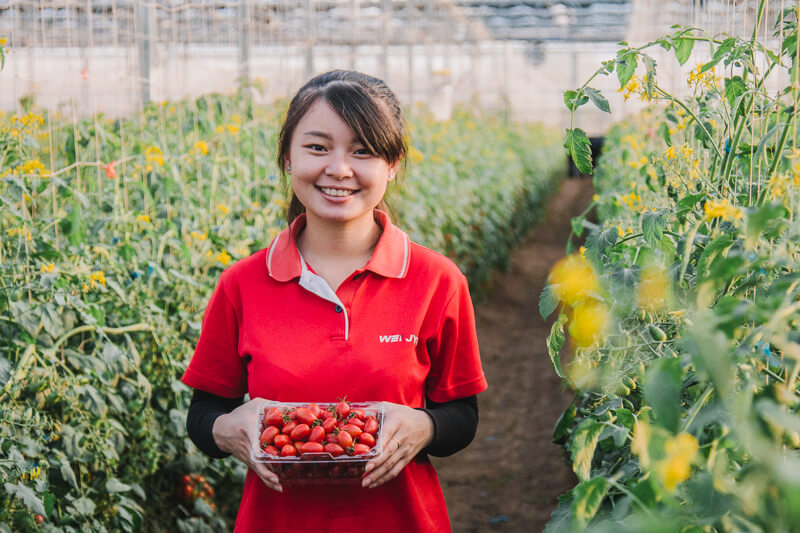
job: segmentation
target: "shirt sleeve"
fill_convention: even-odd
[[[466,278],[460,273],[455,290],[447,302],[440,318],[436,336],[427,343],[431,360],[431,368],[426,383],[426,396],[435,402],[442,403],[478,394],[487,388],[487,383],[481,366],[473,306]]]
[[[200,336],[192,358],[181,380],[190,387],[228,398],[242,397],[247,391],[247,373],[244,361],[238,355],[239,323],[237,312],[226,291],[226,279],[223,273],[204,312]]]

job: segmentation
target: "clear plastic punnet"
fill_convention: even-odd
[[[384,408],[380,402],[281,402],[265,400],[259,412],[257,434],[251,445],[251,459],[255,462],[266,463],[278,476],[282,485],[337,484],[360,484],[367,463],[378,455],[383,448],[383,436]]]

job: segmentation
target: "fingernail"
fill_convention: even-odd
[[[367,464],[365,470],[365,472],[369,472],[373,469],[374,465],[372,464]]]
[[[370,485],[372,481],[369,479],[367,478],[363,480],[362,485],[363,488],[368,488]]]

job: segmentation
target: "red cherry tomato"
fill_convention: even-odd
[[[368,417],[364,423],[363,432],[370,433],[374,435],[378,428],[378,423],[376,418],[372,417]]]
[[[323,410],[319,405],[315,403],[311,403],[308,407],[308,410],[313,414],[315,418],[320,418],[323,412]]]
[[[300,441],[304,439],[310,435],[311,429],[308,424],[302,423],[291,430],[289,434],[290,438],[294,441]]]
[[[350,448],[353,444],[353,438],[351,434],[346,431],[340,431],[337,436],[338,444],[344,448]]]
[[[353,455],[360,455],[369,453],[371,449],[368,445],[361,443],[356,443],[353,448]]]
[[[298,407],[295,411],[295,417],[299,424],[305,424],[311,426],[317,417],[308,409],[303,407]]]
[[[264,452],[270,455],[276,456],[280,456],[280,451],[277,447],[272,445],[269,445],[264,448]]]
[[[338,438],[337,434],[333,433],[329,433],[325,435],[324,442],[329,443],[338,443]]]
[[[362,419],[366,418],[365,412],[361,409],[355,408],[357,409],[352,409],[351,412],[354,416],[355,417]]]
[[[315,453],[323,453],[324,449],[323,445],[319,442],[305,442],[302,447],[302,454]]]
[[[337,443],[327,443],[324,447],[324,451],[330,453],[332,457],[337,457],[342,455],[345,453],[343,448]]]
[[[352,417],[348,420],[348,424],[351,424],[356,426],[362,429],[362,431],[365,424],[365,422],[364,421],[356,417]]]
[[[326,420],[332,417],[336,418],[335,417],[334,413],[327,409],[324,409],[319,416],[322,420]]]
[[[279,428],[275,426],[269,425],[262,433],[260,439],[260,446],[262,449],[273,442],[274,439],[280,432]]]
[[[295,447],[291,444],[286,444],[281,448],[280,455],[282,457],[296,456],[297,455]]]
[[[360,434],[357,438],[358,442],[365,444],[371,448],[375,446],[376,441],[373,435],[365,432]]]
[[[354,438],[358,437],[362,432],[361,428],[356,425],[348,423],[341,428],[341,430],[346,432],[350,434]]]
[[[281,433],[289,435],[293,429],[294,430],[296,426],[297,428],[298,423],[296,421],[292,420],[288,422],[282,427]]]
[[[297,453],[297,455],[301,455],[302,453],[303,447],[306,443],[302,441],[296,441],[292,443]]]
[[[289,436],[285,434],[278,434],[274,439],[273,443],[277,448],[282,449],[285,445],[291,444],[291,440]]]
[[[321,426],[316,426],[311,429],[310,435],[309,433],[308,438],[308,442],[322,442],[325,436],[325,429]]]
[[[264,420],[267,425],[273,425],[280,428],[284,425],[283,413],[276,407],[270,407],[267,411],[264,417]]]
[[[117,172],[115,168],[117,161],[112,161],[112,162],[106,165],[105,168],[105,173],[108,179],[113,179],[117,177]]]
[[[336,418],[331,415],[331,417],[324,420],[321,426],[326,433],[330,433],[337,424],[337,422]]]
[[[335,411],[337,418],[341,420],[346,418],[350,415],[351,410],[349,402],[342,401],[337,404]]]

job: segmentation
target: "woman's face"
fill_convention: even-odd
[[[397,164],[390,164],[379,156],[370,154],[351,129],[323,98],[315,101],[297,124],[292,136],[286,166],[291,169],[292,188],[305,209],[310,222],[312,218],[329,223],[347,223],[373,217],[372,211],[383,198],[388,183],[395,175]]]

